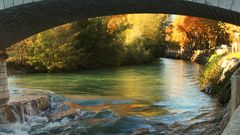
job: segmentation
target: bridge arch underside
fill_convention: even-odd
[[[238,25],[240,25],[240,12],[234,11],[228,9],[210,5],[187,1],[179,0],[46,0],[37,2],[25,4],[5,9],[0,11],[0,50],[5,49],[11,45],[33,35],[48,29],[67,23],[82,19],[90,18],[92,17],[132,13],[158,13],[171,14],[186,15],[206,18],[214,20],[226,22]]]

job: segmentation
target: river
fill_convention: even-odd
[[[93,135],[112,134],[181,134],[216,134],[220,131],[218,113],[220,108],[216,100],[210,96],[200,92],[199,87],[198,77],[201,66],[193,63],[181,60],[165,59],[161,59],[156,64],[137,66],[129,66],[125,67],[95,70],[86,70],[75,73],[59,73],[49,74],[45,73],[33,74],[16,75],[8,77],[9,87],[12,98],[19,95],[32,93],[36,93],[40,91],[50,93],[54,98],[53,102],[61,102],[71,108],[73,108],[79,112],[78,114],[70,115],[53,120],[49,120],[46,113],[40,116],[32,118],[25,122],[12,124],[5,126],[0,126],[0,134],[8,133],[9,134],[32,134],[36,135],[43,134],[89,134]],[[63,111],[62,109],[56,108],[54,110]]]

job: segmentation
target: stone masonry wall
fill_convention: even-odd
[[[7,99],[9,97],[9,93],[7,79],[7,70],[6,63],[6,59],[0,59],[0,100],[5,99]]]

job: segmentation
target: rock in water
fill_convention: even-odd
[[[23,96],[17,97],[13,99],[9,99],[11,100],[7,103],[3,105],[0,105],[0,124],[6,124],[19,121],[20,122],[21,122],[25,120],[25,116],[31,116],[36,115],[43,111],[47,110],[51,105],[50,97],[47,95],[26,95],[28,96]]]

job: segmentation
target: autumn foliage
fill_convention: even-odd
[[[222,44],[229,44],[229,35],[222,26],[223,24],[219,22],[203,18],[192,17],[188,16],[177,16],[174,20],[170,29],[171,33],[170,40],[176,41],[177,42],[183,47],[188,50],[205,49],[213,49]]]

